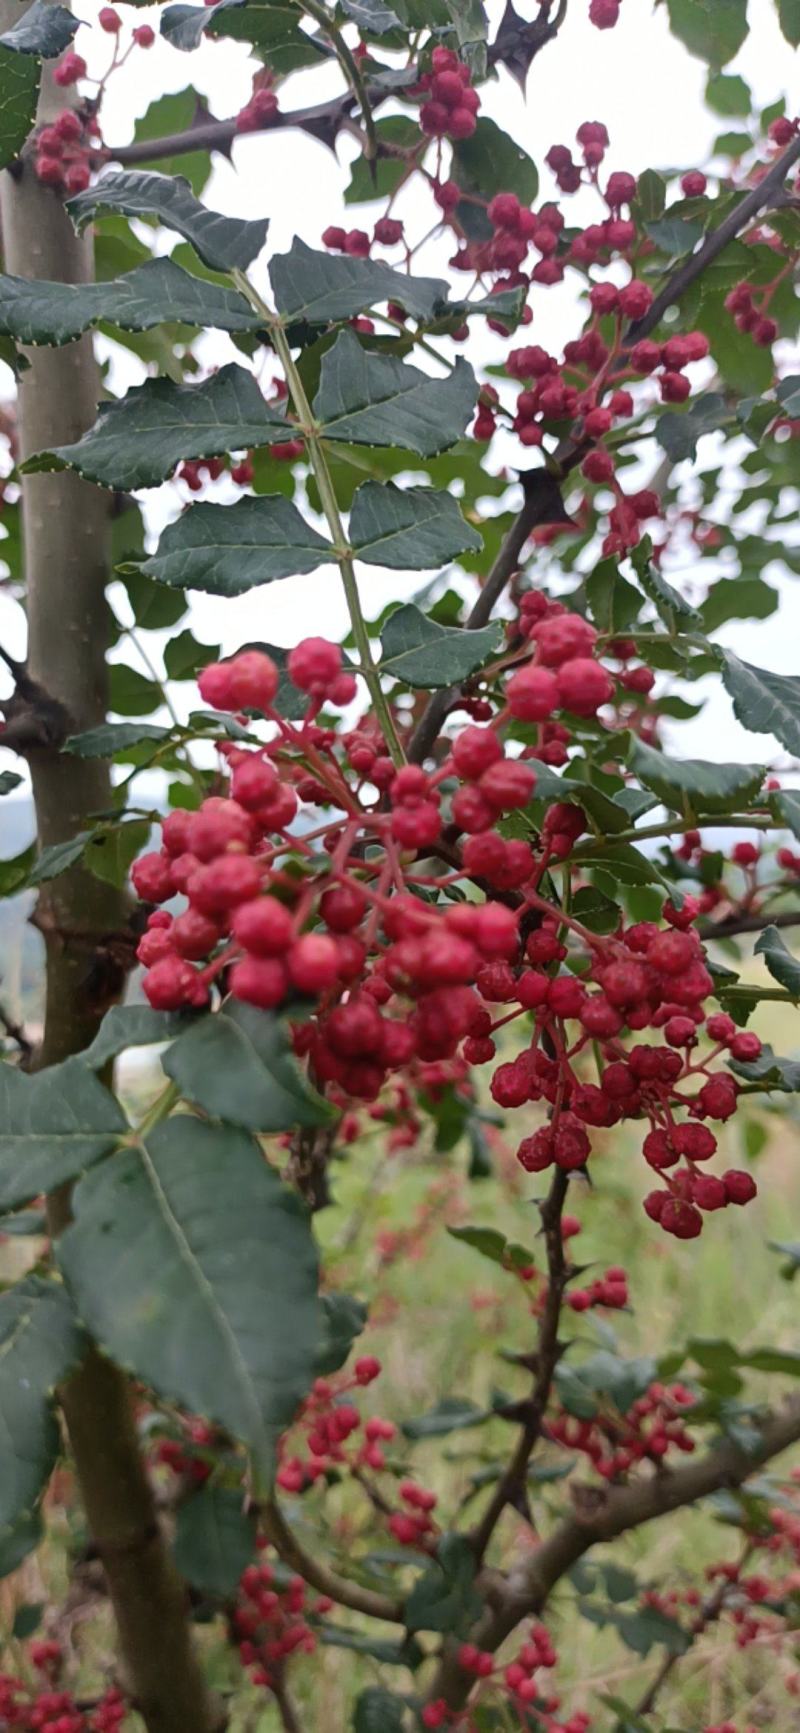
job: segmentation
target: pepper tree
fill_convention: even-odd
[[[66,1448],[117,1621],[122,1672],[87,1705],[73,1691],[58,1642],[34,1645],[40,1683],[0,1677],[0,1721],[69,1733],[143,1723],[150,1733],[202,1733],[234,1724],[236,1691],[208,1687],[193,1619],[222,1618],[248,1678],[290,1730],[302,1726],[288,1675],[322,1637],[375,1655],[382,1673],[335,1709],[337,1727],[584,1730],[591,1722],[547,1684],[558,1641],[550,1599],[666,1655],[637,1707],[608,1700],[596,1726],[652,1728],[665,1679],[709,1625],[729,1616],[748,1641],[762,1629],[752,1604],[791,1618],[781,1586],[800,1532],[788,1492],[772,1503],[762,1469],[800,1436],[800,1401],[750,1397],[745,1373],[797,1376],[798,1355],[693,1342],[648,1361],[586,1350],[579,1315],[628,1306],[625,1270],[585,1271],[572,1250],[596,1146],[623,1161],[614,1127],[630,1120],[653,1182],[643,1202],[654,1236],[716,1234],[757,1192],[752,1174],[718,1157],[718,1127],[763,1093],[796,1091],[799,1073],[748,1026],[762,1000],[797,1003],[800,969],[780,931],[798,923],[800,681],[742,662],[716,635],[729,620],[767,617],[779,604],[769,562],[799,565],[785,538],[800,400],[793,362],[800,128],[780,103],[756,116],[745,79],[722,70],[747,40],[747,4],[665,0],[669,28],[708,68],[707,102],[738,128],[716,139],[713,170],[609,171],[607,124],[588,119],[565,145],[546,104],[547,47],[583,17],[583,0],[539,0],[529,21],[508,5],[498,25],[475,0],[169,4],[159,29],[178,51],[233,37],[256,63],[251,99],[230,121],[156,92],[131,144],[113,141],[113,74],[134,53],[144,89],[154,27],[104,6],[107,70],[90,79],[75,16],[60,5],[2,0],[2,357],[17,377],[2,505],[9,587],[27,613],[27,653],[6,703],[3,743],[28,763],[39,843],[0,868],[5,893],[33,886],[46,960],[46,1011],[38,1047],[10,1021],[1,1076],[0,1200],[9,1232],[30,1235],[30,1270],[0,1296],[0,1395],[7,1443],[0,1487],[0,1563],[7,1574],[40,1542],[42,1496]],[[366,1309],[321,1277],[312,1218],[329,1200],[329,1166],[371,1115],[385,1122],[387,1155],[432,1141],[480,1175],[499,1120],[512,1140],[541,1224],[513,1244],[480,1220],[451,1230],[526,1294],[513,1393],[478,1412],[449,1393],[399,1441],[394,1421],[355,1406],[382,1368],[360,1344]],[[213,152],[275,128],[358,145],[343,204],[370,207],[369,229],[331,224],[316,244],[269,249],[268,213],[241,221],[202,202]],[[594,1548],[725,1488],[744,1541],[705,1599],[637,1598],[637,1582]],[[343,586],[347,639],[270,643],[268,587],[322,568]],[[713,675],[761,746],[745,765],[679,756],[693,682]],[[408,1463],[414,1439],[485,1425],[490,1465],[462,1511],[458,1472],[440,1504]],[[251,598],[260,638],[222,660],[185,625],[191,591]],[[533,93],[541,167],[481,109],[487,86],[514,77]],[[114,1061],[129,1048],[158,1044],[164,1087],[137,1124],[114,1095]],[[324,1511],[344,1481],[366,1502],[355,1556],[335,1558]],[[145,362],[144,383],[110,394],[94,353],[93,330]],[[574,336],[554,355],[526,328],[560,291],[574,308]],[[373,617],[373,569],[428,574],[414,598]],[[326,61],[339,67],[339,94],[303,108],[283,98]],[[145,529],[146,490],[173,481],[173,517],[156,541]],[[173,1474],[172,1522],[162,1524],[150,1475],[155,1460]],[[169,779],[169,813],[152,809],[137,779],[157,769]],[[776,0],[787,53],[800,42],[797,0]],[[236,358],[209,368],[194,341],[211,329]],[[589,24],[614,29],[621,0],[590,0]],[[171,705],[169,682],[198,680],[187,721]],[[754,933],[758,967],[739,979],[737,939]],[[538,1509],[537,1478],[563,1480],[560,1501]],[[148,674],[106,652],[127,638]],[[137,961],[145,994],[123,1002]]]

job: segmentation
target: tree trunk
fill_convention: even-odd
[[[129,1684],[150,1733],[214,1733],[223,1723],[210,1700],[191,1639],[183,1588],[159,1529],[153,1498],[138,1445],[127,1380],[93,1349],[62,1393],[62,1403],[91,1534],[107,1573]],[[66,707],[75,733],[103,721],[107,709],[105,585],[109,576],[111,496],[67,472],[24,479],[22,514],[28,614],[28,665],[31,676]],[[105,940],[125,924],[125,901],[120,893],[78,866],[43,887],[36,912],[46,950],[46,1012],[39,1064],[49,1066],[82,1049],[93,1037],[105,1007],[124,986],[124,970],[109,963]],[[18,172],[0,174],[0,207],[6,271],[13,275],[77,283],[92,280],[93,241],[77,237],[56,193],[39,183],[27,161]],[[100,381],[89,336],[58,349],[28,349],[29,368],[19,381],[19,455],[76,440],[95,419]],[[70,838],[112,802],[108,764],[41,749],[30,755],[39,845],[43,848]],[[63,98],[45,70],[39,120],[49,119],[63,107]],[[68,1191],[49,1199],[50,1230],[57,1234],[69,1218]],[[7,29],[20,15],[15,0],[0,0],[0,28]]]

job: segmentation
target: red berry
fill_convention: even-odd
[[[232,932],[235,939],[243,948],[259,957],[278,957],[284,954],[293,937],[293,922],[289,910],[274,897],[264,896],[238,904],[232,922]]]
[[[753,1199],[757,1194],[757,1187],[756,1183],[750,1174],[742,1170],[728,1170],[722,1177],[727,1197],[729,1202],[736,1205],[744,1205]]]
[[[120,30],[122,26],[122,21],[120,16],[113,7],[105,6],[100,9],[98,16],[98,21],[102,29],[108,33],[117,34]]]
[[[280,1004],[288,992],[289,984],[286,968],[275,958],[264,958],[256,956],[247,956],[235,963],[230,972],[230,988],[233,996],[263,1009],[270,1009]]]
[[[300,937],[290,948],[286,960],[292,982],[299,991],[315,995],[323,993],[336,983],[338,976],[338,953],[335,941],[327,935],[319,933],[309,933]]]

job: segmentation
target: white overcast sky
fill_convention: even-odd
[[[607,167],[639,172],[648,167],[683,169],[706,164],[713,136],[733,124],[711,115],[702,102],[706,68],[670,37],[664,5],[653,10],[649,0],[624,0],[618,28],[602,34],[588,24],[588,0],[571,0],[566,28],[532,67],[526,101],[508,76],[482,90],[482,106],[541,163],[552,142],[572,143],[581,120],[602,119],[612,135]],[[315,246],[327,223],[341,220],[341,196],[353,142],[341,139],[338,158],[303,134],[282,131],[238,140],[231,164],[218,157],[204,196],[207,203],[231,214],[271,217],[270,250],[284,251],[296,233]],[[242,44],[208,43],[191,55],[179,54],[160,39],[148,54],[137,53],[111,85],[104,125],[109,144],[122,144],[130,138],[135,118],[155,95],[193,83],[220,118],[236,112],[248,98],[254,66]],[[199,638],[231,650],[248,638],[261,637],[289,645],[310,631],[339,635],[346,618],[335,570],[326,570],[255,591],[233,602],[194,596],[190,621]],[[751,33],[738,59],[727,69],[747,77],[759,107],[785,95],[789,113],[800,111],[800,60],[779,34],[773,0],[750,0]],[[781,613],[768,621],[733,624],[724,629],[725,642],[751,660],[779,672],[800,673],[800,580],[774,570],[782,595]],[[733,721],[727,696],[716,690],[702,718],[675,732],[674,747],[684,757],[769,759],[775,743],[747,734]],[[534,338],[555,350],[575,331],[575,300],[559,289],[539,292],[534,302]],[[287,80],[280,93],[283,108],[320,100],[338,88],[338,73],[327,68]],[[376,611],[393,597],[404,597],[424,581],[367,572],[365,606]],[[0,594],[0,632],[9,648],[22,653],[25,632],[16,607]],[[152,523],[163,523],[176,512],[175,495],[166,489],[148,497]],[[429,205],[412,199],[403,212],[412,233],[429,224]],[[126,26],[149,20],[157,27],[158,8],[122,8]],[[352,207],[347,223],[370,228],[379,208]],[[109,39],[93,33],[92,69],[104,63]],[[215,339],[211,359],[228,358],[224,341]],[[88,21],[95,8],[79,3],[76,9]],[[533,0],[518,0],[519,9],[530,16]],[[177,689],[180,706],[191,697],[188,687]],[[551,196],[547,170],[542,177],[542,196]],[[124,642],[119,653],[134,663],[136,656]],[[126,365],[126,377],[133,382],[142,372]]]

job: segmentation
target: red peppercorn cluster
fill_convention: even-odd
[[[546,1431],[551,1440],[572,1451],[577,1451],[586,1456],[597,1474],[609,1482],[623,1480],[642,1462],[662,1463],[672,1447],[683,1453],[693,1453],[696,1443],[684,1424],[683,1417],[696,1401],[691,1392],[681,1384],[665,1385],[655,1382],[624,1414],[615,1411],[606,1403],[593,1419],[582,1419],[562,1411],[547,1418]]]
[[[16,1733],[118,1733],[129,1711],[122,1695],[116,1688],[110,1688],[88,1709],[79,1706],[72,1690],[57,1688],[64,1664],[64,1653],[60,1644],[52,1640],[38,1640],[29,1644],[28,1655],[33,1672],[43,1682],[34,1684],[6,1673],[0,1673],[0,1727]]]
[[[381,1363],[373,1356],[361,1356],[356,1361],[352,1373],[343,1373],[334,1378],[318,1378],[301,1407],[292,1434],[283,1436],[276,1482],[287,1492],[301,1492],[332,1470],[353,1470],[364,1467],[378,1471],[386,1465],[382,1446],[397,1435],[393,1423],[378,1416],[368,1418],[363,1424],[360,1412],[348,1398],[350,1394],[373,1383],[381,1371]]]
[[[53,122],[41,128],[35,139],[34,169],[38,179],[44,183],[72,194],[84,190],[90,184],[91,174],[92,150],[96,148],[97,123],[93,117],[83,115],[80,111],[68,108],[62,111]]]
[[[317,1641],[314,1630],[308,1621],[308,1614],[323,1615],[331,1610],[332,1602],[325,1597],[317,1597],[310,1605],[308,1587],[300,1576],[291,1576],[287,1580],[267,1561],[247,1566],[240,1579],[238,1597],[231,1619],[231,1628],[242,1665],[246,1667],[252,1684],[270,1690],[281,1684],[290,1657],[314,1653]]]
[[[568,1297],[569,1306],[576,1312],[583,1312],[595,1307],[601,1307],[609,1309],[622,1309],[628,1305],[629,1296],[626,1271],[618,1266],[613,1266],[606,1271],[603,1277],[596,1279],[584,1288],[573,1288]]]
[[[235,125],[237,133],[243,133],[260,130],[268,126],[279,112],[279,103],[278,96],[272,88],[273,76],[269,68],[263,68],[255,75],[251,97],[236,116]]]
[[[470,70],[453,51],[442,46],[436,46],[431,54],[431,70],[420,77],[418,89],[423,98],[419,114],[421,131],[429,137],[463,140],[471,136],[476,129],[476,118],[480,105],[480,98],[472,84]]]
[[[423,1709],[421,1719],[425,1728],[473,1727],[472,1712],[483,1700],[495,1702],[505,1700],[520,1719],[520,1724],[531,1725],[530,1716],[536,1715],[535,1726],[543,1733],[589,1733],[592,1723],[589,1715],[579,1712],[562,1721],[560,1699],[543,1676],[557,1665],[558,1657],[549,1634],[543,1624],[537,1622],[532,1625],[514,1660],[503,1665],[498,1663],[494,1654],[481,1650],[472,1643],[461,1643],[457,1657],[460,1668],[477,1682],[471,1698],[469,1711],[451,1711],[443,1698],[435,1699]]]

